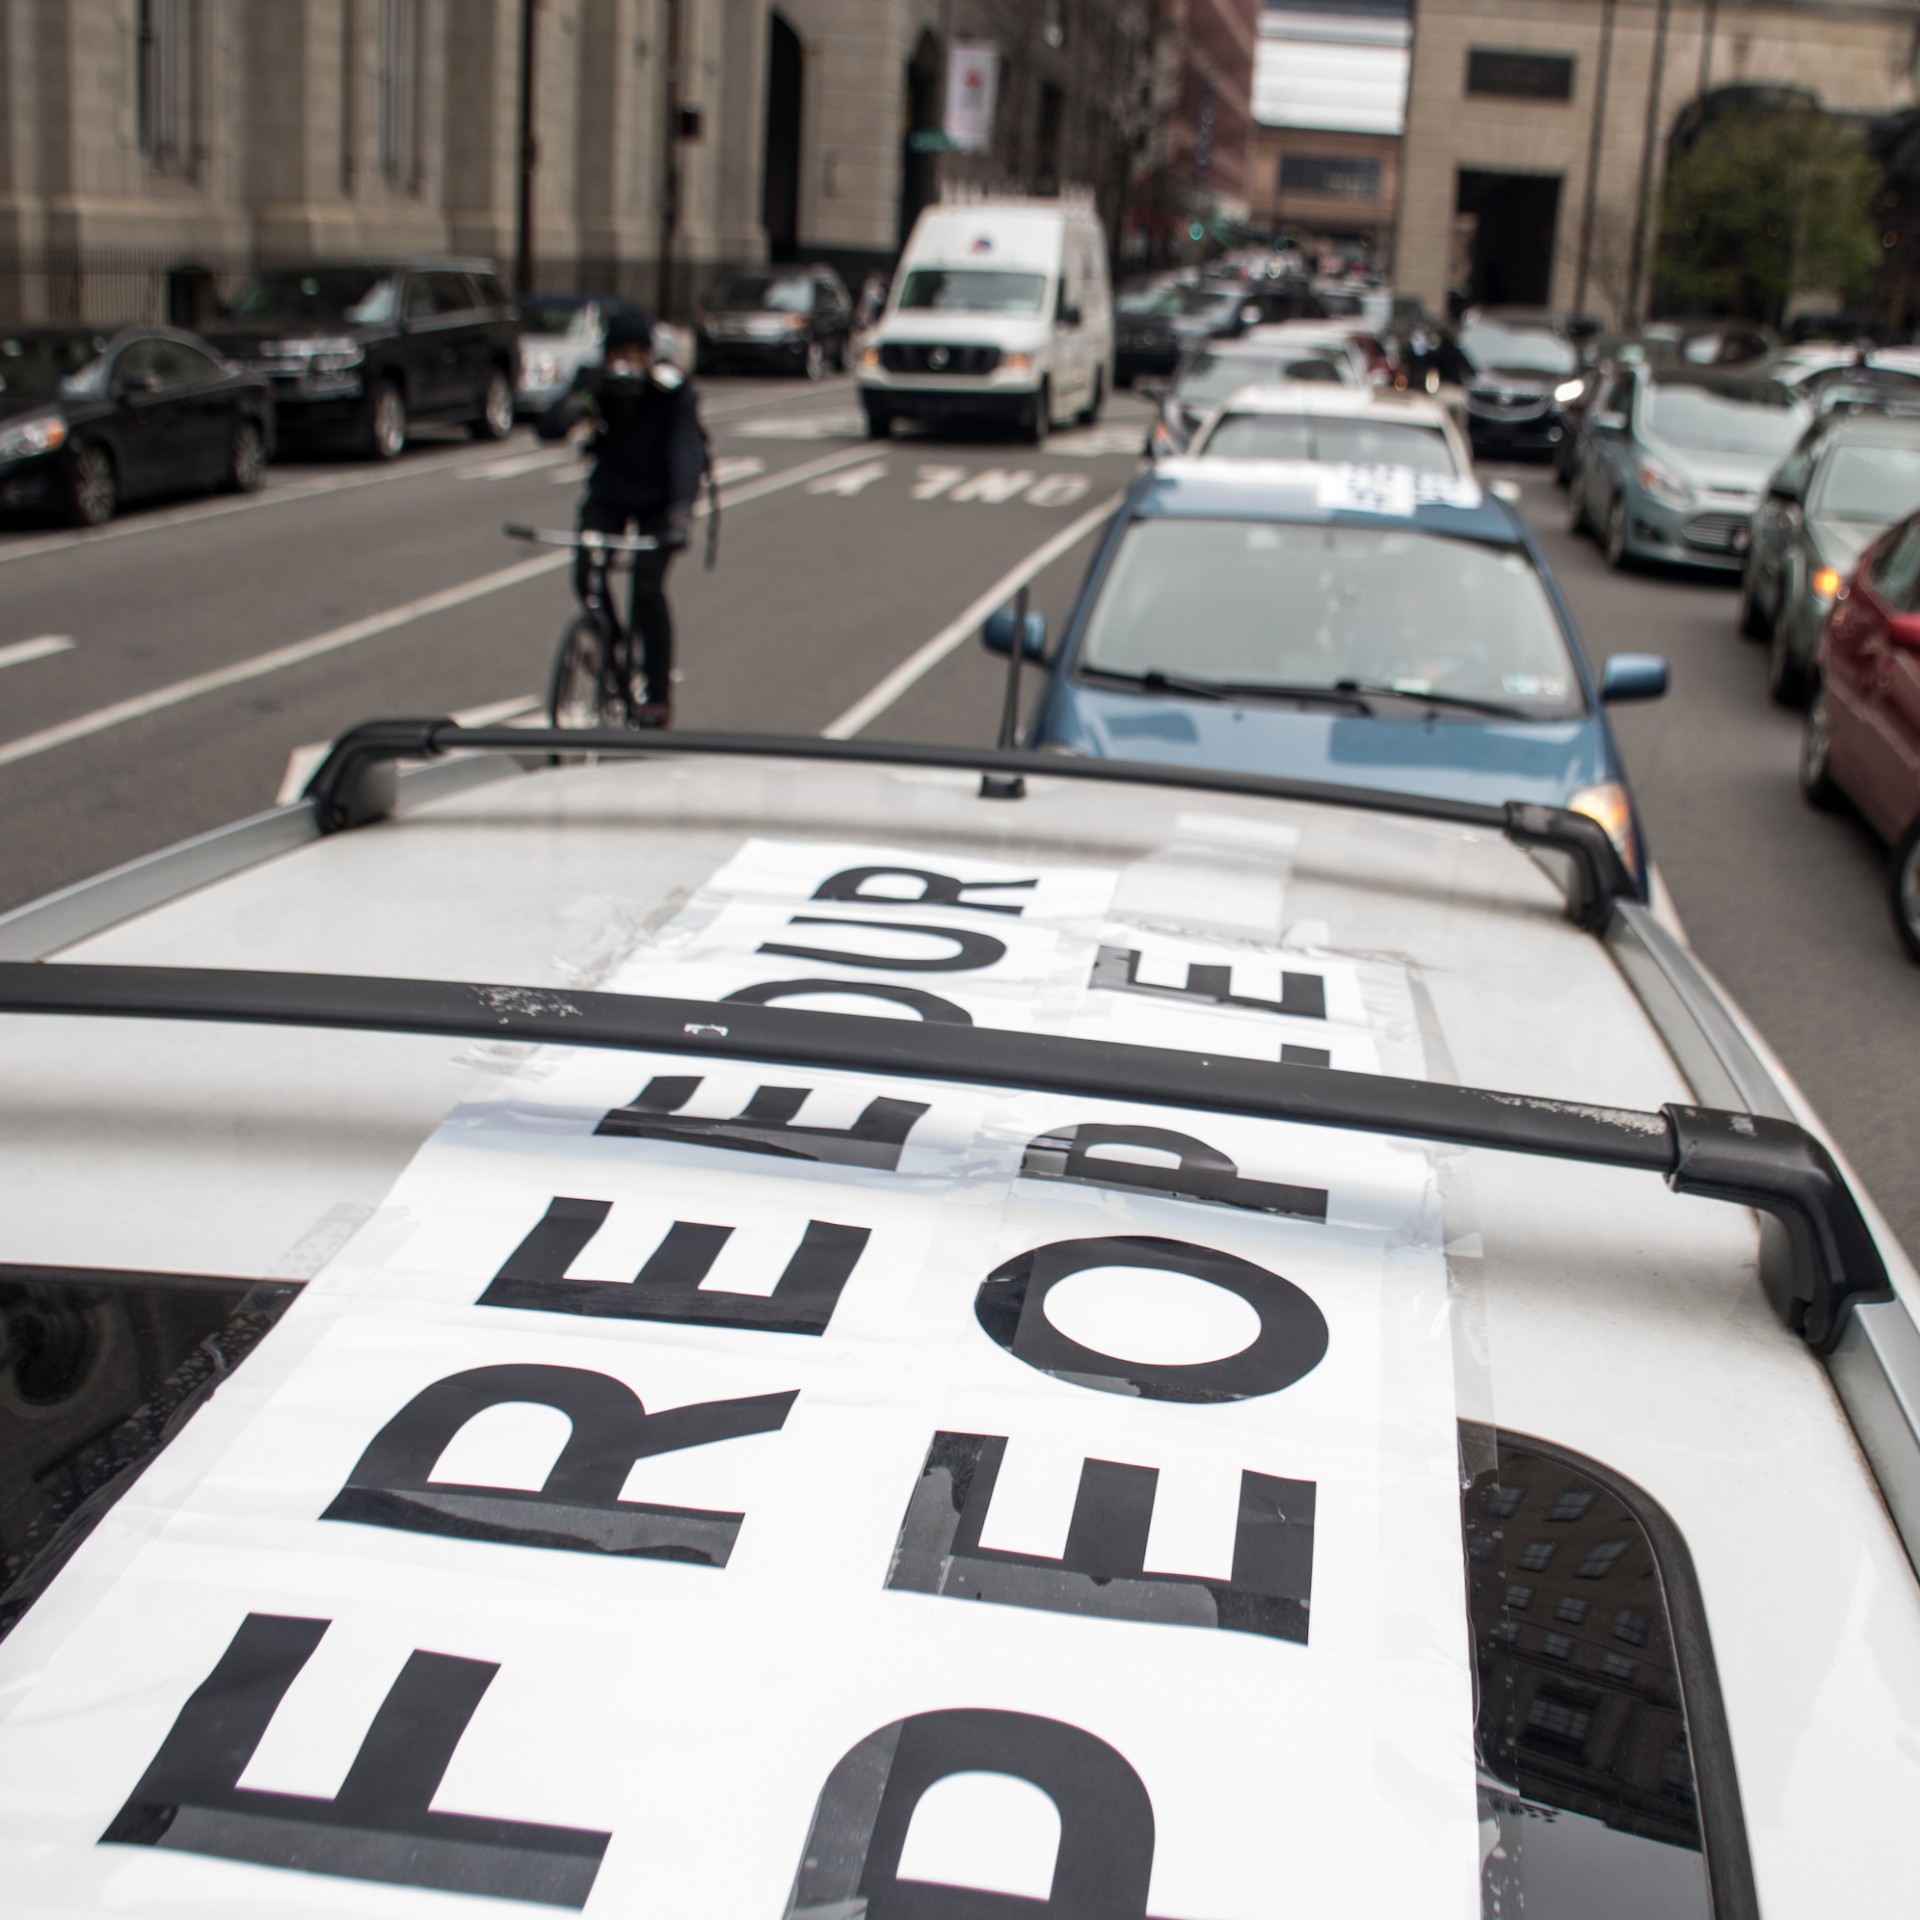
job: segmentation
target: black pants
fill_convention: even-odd
[[[633,563],[629,627],[639,642],[647,702],[672,702],[673,623],[664,583],[674,555],[664,544],[658,550],[627,556]],[[583,502],[578,521],[579,530],[620,536],[629,532],[665,541],[669,527],[665,513],[642,515],[589,493]],[[584,599],[588,574],[587,556],[583,553],[576,558],[575,591]],[[616,601],[612,609],[617,623],[620,615]]]

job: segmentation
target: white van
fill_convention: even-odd
[[[1087,192],[1046,199],[1008,197],[950,198],[921,214],[902,257],[886,310],[860,358],[859,384],[870,436],[887,438],[896,418],[998,417],[1038,444],[1056,422],[1094,420],[1113,385],[1114,325],[1105,236]]]

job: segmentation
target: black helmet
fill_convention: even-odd
[[[607,316],[604,344],[605,350],[635,346],[651,349],[653,342],[653,326],[649,317],[636,307],[622,304],[611,308]]]

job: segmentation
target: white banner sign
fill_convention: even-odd
[[[514,1097],[452,1113],[362,1232],[110,1513],[0,1650],[0,1873],[10,1914],[426,1916],[475,1912],[475,1896],[614,1915],[698,1914],[751,1920],[919,1912],[926,1882],[1128,1920],[1249,1920],[1283,1913],[1458,1920],[1478,1914],[1474,1768],[1446,1275],[1428,1156],[1401,1142],[1138,1104],[670,1056],[554,1051]],[[1404,977],[1331,954],[1192,942],[1124,916],[1141,870],[1057,869],[852,845],[751,841],[612,986],[783,1002],[797,977],[840,987],[854,1008],[1276,1057],[1292,1045],[1405,1066],[1418,1043]],[[900,988],[946,1008],[870,998]]]
[[[948,58],[945,130],[956,151],[982,153],[990,151],[996,111],[999,70],[999,50],[992,42],[953,42]]]

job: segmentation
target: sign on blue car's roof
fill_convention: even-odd
[[[1249,517],[1308,522],[1353,516],[1409,520],[1453,534],[1517,543],[1519,537],[1508,517],[1472,476],[1431,473],[1397,465],[1212,459],[1165,460],[1143,479],[1133,507],[1136,516]]]

